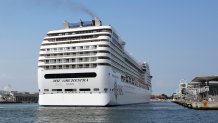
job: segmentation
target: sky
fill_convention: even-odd
[[[189,82],[196,76],[201,76],[218,75],[218,0],[142,0],[134,1],[127,0],[123,1],[112,0],[108,1],[98,0],[18,0],[2,0],[0,6],[0,89],[9,84],[11,85],[14,90],[35,92],[38,90],[37,83],[37,65],[39,53],[39,49],[43,39],[47,32],[53,30],[62,29],[64,20],[71,22],[79,22],[80,19],[85,20],[91,20],[93,15],[100,18],[104,25],[112,25],[119,33],[126,42],[126,50],[139,61],[145,61],[149,63],[152,76],[152,88],[153,94],[160,94],[164,93],[170,95],[178,88],[179,81],[183,79]]]

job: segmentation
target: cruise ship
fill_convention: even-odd
[[[150,102],[151,88],[151,77],[148,63],[144,62],[138,63],[125,49],[125,42],[111,25],[103,25],[100,19],[96,17],[96,18],[90,21],[82,21],[75,23],[64,22],[64,28],[59,30],[49,31],[42,41],[39,55],[38,66],[38,77],[39,99],[39,105],[44,106],[107,106],[142,103]]]

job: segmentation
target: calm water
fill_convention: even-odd
[[[96,123],[96,122],[119,123],[134,123],[132,122],[141,123],[173,123],[177,122],[181,123],[185,122],[190,123],[196,122],[197,123],[201,122],[206,123],[218,123],[218,111],[212,110],[214,111],[205,111],[195,110],[184,108],[176,104],[172,103],[155,103],[153,102],[149,104],[128,105],[124,106],[110,107],[41,107],[36,104],[0,104],[0,123],[63,123],[86,122],[91,122]]]

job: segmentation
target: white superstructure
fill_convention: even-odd
[[[100,106],[117,105],[149,102],[151,91],[151,77],[149,67],[147,63],[142,63],[140,64],[133,59],[124,49],[125,43],[111,25],[103,26],[101,22],[97,17],[95,20],[72,24],[65,21],[64,29],[52,31],[49,31],[43,41],[40,49],[40,53],[38,65],[38,76],[39,98],[39,105],[48,106],[56,105],[59,106]]]

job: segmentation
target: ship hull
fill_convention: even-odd
[[[151,91],[144,88],[138,87],[129,83],[123,82],[121,80],[121,76],[122,74],[115,70],[110,67],[98,67],[94,69],[83,69],[63,71],[58,70],[54,71],[43,71],[39,69],[38,75],[39,83],[39,87],[41,91],[39,94],[39,105],[46,106],[105,106],[122,105],[127,104],[146,103],[150,101],[150,97]],[[94,78],[85,78],[79,79],[81,78],[71,79],[44,79],[45,74],[58,73],[71,73],[79,73],[90,72],[94,72],[98,75]],[[76,91],[65,91],[65,89],[69,89],[71,88],[76,89]],[[52,91],[52,89],[61,89],[63,90],[58,92]],[[80,91],[81,88],[91,89],[88,91]],[[47,89],[50,90],[46,92],[42,89]],[[86,81],[78,81],[84,79]],[[96,90],[93,89],[98,89]]]

